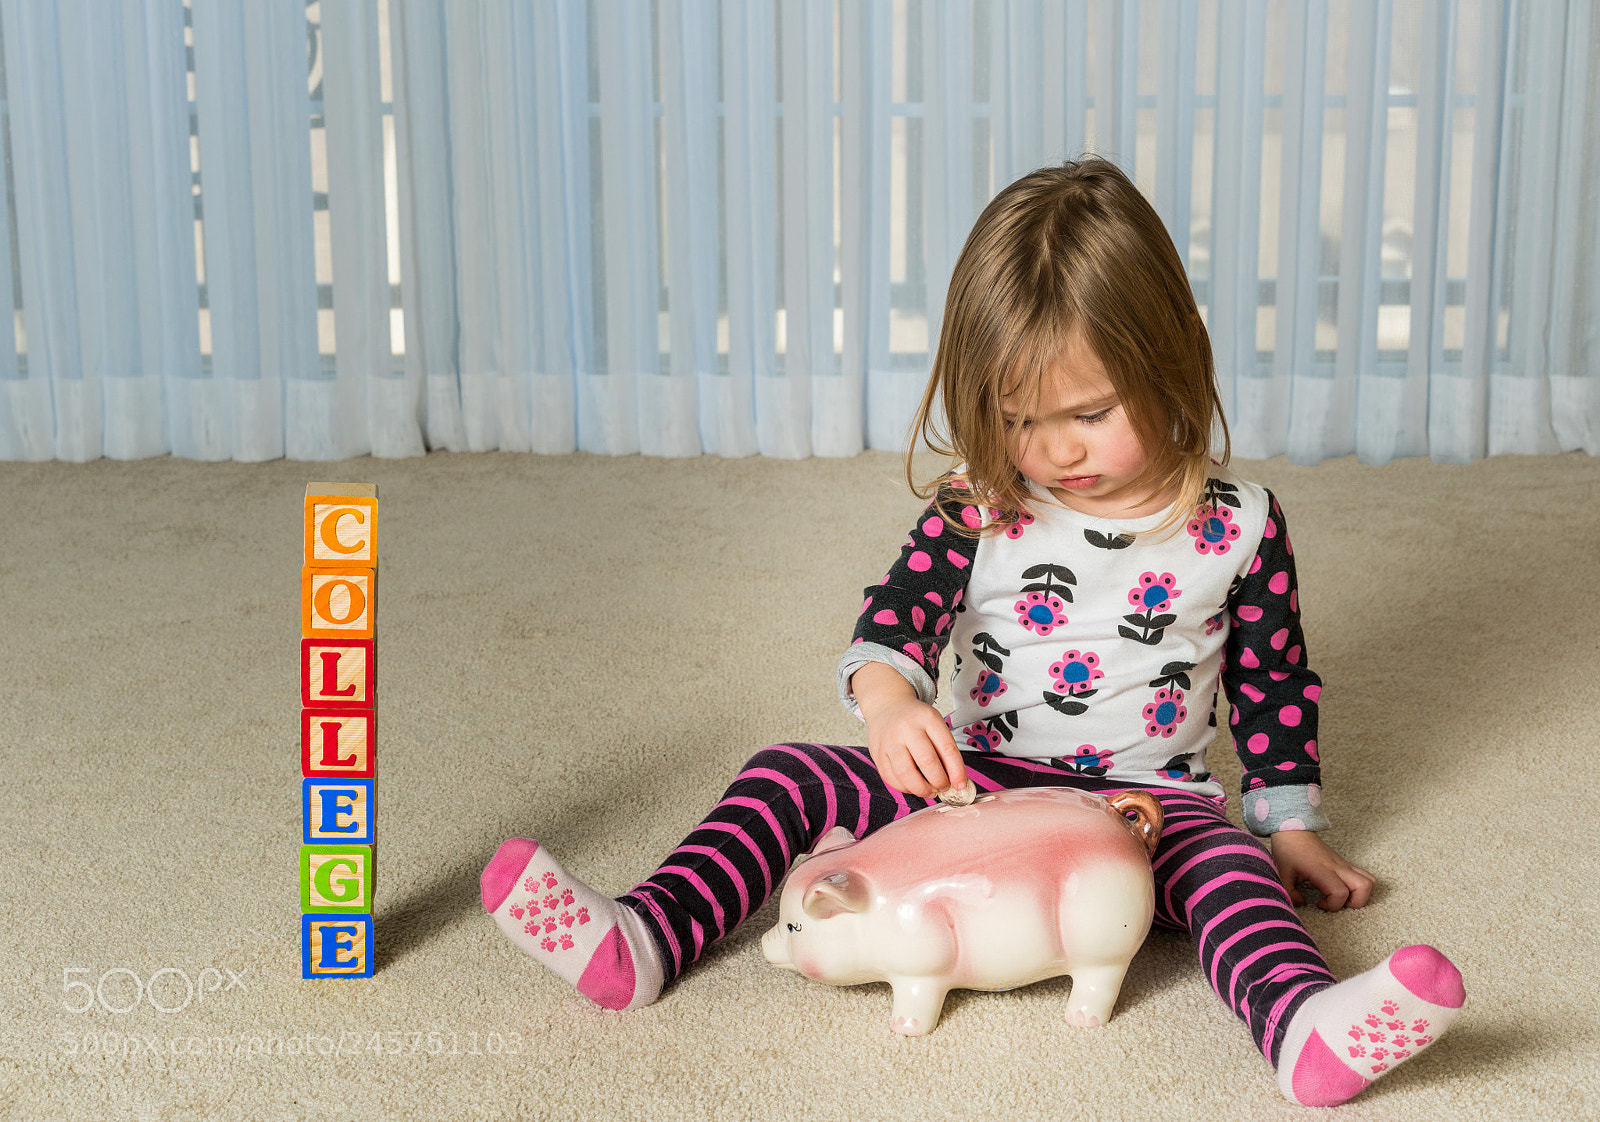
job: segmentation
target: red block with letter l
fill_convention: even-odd
[[[374,639],[329,639],[305,638],[301,646],[301,704],[305,707],[375,709],[375,660]]]
[[[301,753],[302,775],[307,778],[371,778],[375,776],[376,754],[376,720],[374,711],[336,708],[305,708],[301,714]]]

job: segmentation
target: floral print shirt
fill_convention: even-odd
[[[852,644],[839,664],[841,698],[855,710],[847,685],[853,672],[868,661],[890,664],[932,705],[941,655],[949,647],[952,657],[950,725],[960,748],[1044,760],[1093,777],[1189,789],[1221,799],[1226,796],[1205,765],[1219,689],[1226,690],[1235,747],[1243,764],[1244,821],[1259,836],[1283,829],[1324,829],[1316,733],[1320,678],[1307,667],[1293,555],[1281,509],[1269,491],[1213,465],[1201,505],[1173,532],[1154,533],[1165,514],[1130,520],[1099,519],[1064,507],[1044,493],[1006,530],[977,537],[956,532],[946,521],[957,516],[975,529],[996,516],[966,501],[959,489],[947,490],[918,519],[896,563],[880,583],[867,589]]]

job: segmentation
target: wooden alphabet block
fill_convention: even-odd
[[[302,634],[307,638],[372,639],[375,628],[377,571],[370,568],[320,568],[305,567],[302,571]]]
[[[375,567],[377,563],[376,538],[377,488],[371,484],[312,483],[307,485],[304,507],[304,541],[303,564],[307,566],[346,566]]]
[[[303,781],[303,843],[338,843],[346,845],[371,845],[375,840],[375,778],[330,779],[306,777]]]
[[[373,851],[370,846],[348,845],[302,845],[300,854],[301,909],[303,913],[334,913],[345,914],[370,913],[372,909]]]
[[[301,773],[303,777],[340,778],[371,778],[375,776],[376,760],[376,720],[374,711],[317,708],[301,710]]]
[[[349,977],[354,978],[371,978],[373,971],[373,924],[371,914],[328,914],[314,913],[302,915],[302,978],[310,979]]]
[[[370,709],[375,708],[375,647],[372,639],[303,639],[301,647],[301,704],[306,707]]]

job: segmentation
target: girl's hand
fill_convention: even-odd
[[[884,664],[874,663],[859,668],[852,677],[851,687],[868,727],[868,749],[885,783],[904,793],[925,798],[952,787],[963,788],[967,780],[964,765],[952,734],[937,710],[918,699],[911,687],[899,673]]]
[[[966,785],[965,769],[952,735],[936,709],[914,698],[909,700],[896,700],[882,704],[868,721],[868,748],[881,776],[891,787],[910,795],[929,797],[953,787],[959,789]]]
[[[1346,861],[1314,831],[1278,831],[1271,836],[1272,854],[1283,884],[1295,906],[1305,906],[1306,899],[1297,886],[1308,881],[1322,893],[1317,906],[1324,911],[1336,911],[1345,907],[1360,908],[1367,903],[1376,882],[1373,874]]]

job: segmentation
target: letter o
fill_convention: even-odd
[[[366,596],[360,585],[347,578],[335,578],[323,582],[315,593],[313,602],[319,616],[337,626],[341,626],[351,623],[360,618],[366,608]],[[332,596],[334,589],[339,586],[345,587],[349,598],[348,611],[341,617],[334,614],[332,606]]]

